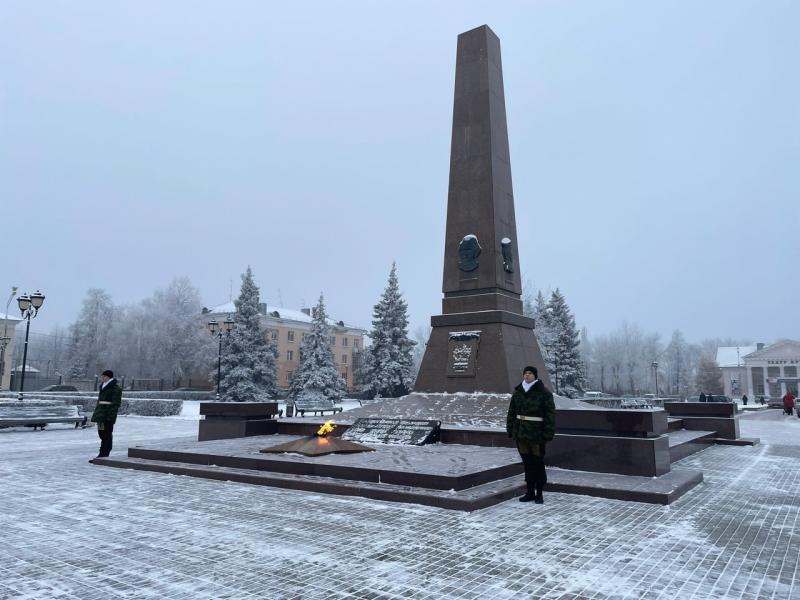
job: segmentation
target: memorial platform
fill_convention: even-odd
[[[95,459],[96,464],[115,467],[343,495],[355,495],[373,499],[421,504],[456,510],[471,511],[494,505],[525,493],[521,462],[515,448],[433,443],[422,446],[408,446],[375,444],[373,452],[357,454],[334,454],[312,457],[296,454],[264,454],[260,452],[265,447],[300,439],[300,435],[275,435],[197,442],[178,441],[130,447],[127,458]],[[657,478],[574,471],[551,468],[546,490],[608,498],[668,505],[702,481],[702,473],[695,470],[676,470]]]

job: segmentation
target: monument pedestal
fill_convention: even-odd
[[[224,439],[273,434],[277,432],[277,421],[274,417],[279,413],[277,403],[272,402],[258,403],[233,403],[209,402],[200,404],[200,414],[206,417],[199,422],[198,441]]]
[[[521,380],[523,368],[528,365],[540,366],[539,378],[549,387],[550,383],[547,371],[541,367],[543,362],[533,330],[533,320],[518,314],[497,310],[469,313],[458,313],[435,316],[431,319],[433,328],[426,349],[414,389],[419,392],[504,392],[511,393]]]

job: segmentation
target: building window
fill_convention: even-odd
[[[348,357],[347,354],[342,354],[341,357],[341,363],[343,364],[347,364]]]
[[[347,347],[349,343],[349,338],[345,337],[343,337],[342,340],[342,346]]]
[[[278,340],[278,331],[276,330],[271,330],[270,332],[271,340],[276,341]]]
[[[295,333],[293,330],[289,330],[288,332],[287,330],[287,338],[289,342],[294,342],[295,338]]]
[[[286,380],[287,384],[290,384],[293,378],[294,374],[294,372],[292,371],[287,371],[286,376]]]
[[[347,384],[348,379],[347,372],[342,372],[342,377]]]
[[[795,366],[788,366],[784,367],[784,376],[788,378],[796,378],[797,376],[797,367]]]
[[[353,347],[356,349],[360,348],[359,347],[359,341],[358,339],[354,339],[353,342]]]
[[[336,337],[334,336],[330,336],[330,344],[331,346],[335,346],[336,344]]]
[[[293,359],[293,352],[292,350],[288,350],[287,353],[287,359],[288,361],[292,361]]]
[[[302,334],[302,340],[305,341],[309,334],[310,333],[304,332]]]

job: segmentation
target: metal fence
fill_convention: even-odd
[[[631,398],[613,397],[611,398],[579,398],[578,400],[604,408],[619,409],[635,409],[658,408],[663,408],[665,398]],[[666,400],[671,401],[668,397]]]
[[[174,379],[127,377],[123,376],[117,378],[124,390],[131,391],[170,391],[187,388],[202,391],[211,390],[211,385],[207,379],[201,378]],[[75,387],[79,391],[97,391],[101,385],[98,377],[83,379],[68,379],[61,376],[43,376],[37,373],[26,372],[24,384],[25,391],[39,391],[51,385],[66,385]],[[12,373],[10,382],[9,391],[20,391],[21,381],[21,373]]]

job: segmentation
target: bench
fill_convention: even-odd
[[[38,428],[42,430],[50,423],[75,423],[75,428],[87,426],[87,416],[81,414],[78,406],[74,405],[48,406],[33,406],[29,404],[2,404],[0,408],[0,428],[8,427],[23,426],[33,427],[34,431]]]
[[[335,406],[332,400],[294,400],[294,407],[295,413],[299,413],[302,418],[305,412],[312,412],[316,416],[317,412],[322,416],[326,411],[330,411],[334,414],[342,412],[343,408],[340,406]]]

